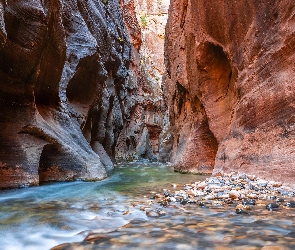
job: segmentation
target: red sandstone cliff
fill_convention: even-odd
[[[141,43],[141,32],[136,18],[132,1],[79,0],[62,1],[58,0],[0,1],[0,188],[15,187],[27,185],[37,185],[42,181],[85,180],[98,180],[106,177],[105,167],[112,167],[116,154],[116,146],[119,138],[134,148],[138,147],[139,141],[130,142],[131,133],[125,129],[138,117],[136,110],[144,92],[138,73],[139,57],[138,53]],[[148,142],[142,146],[144,151],[149,151],[152,146]],[[144,129],[140,127],[137,131],[141,135]],[[124,146],[118,147],[124,151],[128,150]],[[146,138],[150,138],[147,130]]]
[[[136,13],[132,16],[136,16],[140,32],[133,41],[141,40],[140,46],[137,46],[138,51],[132,51],[132,67],[135,68],[133,77],[137,79],[138,85],[136,96],[130,118],[126,122],[120,135],[116,149],[116,157],[118,161],[145,158],[155,161],[157,160],[159,144],[159,136],[162,130],[162,93],[161,86],[164,69],[164,43],[165,27],[168,15],[169,0],[161,1],[151,1],[135,0],[126,2],[123,9],[124,19],[128,27],[131,27],[130,23],[137,23],[130,17],[131,9]],[[133,29],[129,29],[131,35],[134,34]],[[130,105],[128,102],[123,105]]]
[[[162,160],[170,160],[174,162],[177,170],[187,172],[224,172],[237,171],[256,174],[266,177],[291,183],[295,175],[295,68],[295,2],[290,0],[278,1],[245,1],[171,0],[168,23],[166,29],[165,57],[167,70],[165,77],[165,98],[170,114],[170,126],[163,138],[160,154]]]

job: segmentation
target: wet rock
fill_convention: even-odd
[[[258,199],[258,195],[256,194],[251,193],[246,196],[250,199]]]
[[[157,199],[163,199],[165,197],[162,195],[157,193],[157,194],[154,195],[154,198]]]
[[[266,205],[266,209],[271,211],[279,208],[280,205],[277,203],[270,203]]]
[[[171,193],[169,192],[171,191],[166,190],[165,192],[164,190],[164,196],[167,197],[172,197],[175,196]]]
[[[260,192],[260,188],[259,188],[255,185],[251,184],[249,185],[250,189],[251,189],[258,192],[259,190]]]
[[[252,199],[245,199],[247,200],[243,200],[242,203],[244,205],[255,205],[256,203],[256,201]]]
[[[278,200],[275,201],[280,202],[284,202],[284,198],[280,198],[282,197],[276,199]]]
[[[237,214],[248,214],[251,209],[248,205],[244,205],[240,204],[236,206],[235,209]]]
[[[156,211],[150,210],[152,211],[146,211],[146,215],[149,217],[159,217],[159,215]]]
[[[222,206],[223,204],[223,202],[218,200],[214,200],[213,202],[212,200],[212,205],[215,206]]]
[[[213,195],[209,195],[211,194],[207,195],[203,198],[206,200],[214,200],[216,197]]]
[[[272,186],[273,187],[281,187],[282,185],[282,183],[281,182],[269,181],[268,185]]]
[[[190,189],[189,190],[188,189],[186,193],[191,196],[194,196],[198,193],[194,191],[195,190]]]
[[[202,182],[198,184],[197,187],[199,189],[203,189],[207,186],[206,182]]]
[[[185,205],[188,203],[188,200],[184,199],[181,199],[180,202],[180,204]]]
[[[229,194],[225,194],[224,192],[218,192],[217,195],[218,198],[221,199],[225,199],[229,198]]]
[[[167,200],[170,202],[176,202],[176,198],[174,197],[167,197]]]
[[[198,202],[195,200],[190,199],[186,201],[188,202],[186,203],[191,204],[196,204]]]
[[[224,201],[226,202],[224,203],[229,204],[233,204],[233,203],[232,199],[228,199]]]
[[[141,212],[142,211],[144,211],[151,208],[149,207],[140,207]]]
[[[229,197],[232,199],[238,199],[240,197],[240,193],[239,192],[235,190],[231,190],[229,193]]]
[[[169,205],[169,201],[167,199],[163,199],[165,200],[162,200],[159,202],[161,206],[166,207]]]
[[[288,187],[274,187],[269,184],[270,182],[261,179],[257,180],[251,181],[246,174],[237,175],[232,173],[230,176],[224,175],[223,177],[213,178],[211,177],[204,181],[184,185],[184,190],[176,190],[172,192],[169,190],[164,189],[164,196],[160,194],[154,194],[158,197],[162,197],[167,196],[163,199],[157,199],[158,203],[163,206],[168,206],[170,202],[178,202],[182,205],[198,203],[200,207],[204,207],[208,204],[208,208],[217,206],[220,207],[226,205],[230,206],[237,201],[241,201],[243,203],[236,207],[236,213],[248,213],[250,206],[254,206],[265,207],[269,210],[279,209],[279,204],[285,200],[281,197],[277,198],[278,195],[283,192],[288,192],[289,196],[293,194],[293,190]],[[284,207],[292,206],[293,203],[287,203]],[[258,191],[252,191],[255,186]],[[277,202],[267,203],[268,200]],[[196,189],[200,184],[201,189]],[[247,178],[249,182],[245,181]]]
[[[263,180],[259,180],[257,183],[258,186],[262,187],[266,187],[268,183],[268,182]]]
[[[159,215],[160,216],[165,216],[167,214],[166,211],[159,209],[158,208],[157,212]]]
[[[92,241],[106,238],[106,235],[105,234],[95,233],[91,233],[83,240],[88,241]]]
[[[201,207],[205,207],[207,205],[203,202],[200,202],[199,205]]]
[[[149,217],[159,217],[160,215],[157,211],[153,210],[148,210],[147,212],[146,210],[146,215]]]
[[[295,208],[295,201],[290,201],[286,203],[285,206],[289,208]]]

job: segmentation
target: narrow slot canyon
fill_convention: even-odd
[[[235,249],[269,250],[274,249],[295,249],[294,211],[295,205],[295,94],[295,3],[290,0],[247,0],[233,1],[211,0],[38,0],[16,1],[0,0],[0,243],[4,250],[21,249],[50,249],[57,250],[86,249],[212,249],[216,250]]]

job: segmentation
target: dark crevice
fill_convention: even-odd
[[[188,0],[184,0],[182,7],[183,7],[182,12],[180,24],[180,27],[183,28],[185,24],[187,11],[188,4]]]
[[[188,92],[178,81],[176,84],[176,88],[175,92],[174,99],[176,99],[178,111],[178,114],[180,114],[184,103],[185,103],[186,96]]]

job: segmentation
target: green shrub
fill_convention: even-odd
[[[146,15],[144,14],[142,14],[140,18],[140,26],[144,28],[148,25],[147,24]]]

